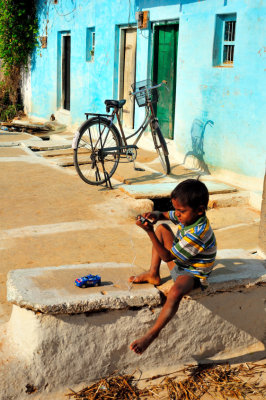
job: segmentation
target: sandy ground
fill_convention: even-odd
[[[18,268],[30,268],[94,262],[106,262],[111,261],[118,262],[133,263],[145,269],[149,266],[150,254],[150,243],[148,238],[142,230],[136,227],[134,220],[135,213],[134,201],[118,189],[108,190],[103,187],[87,185],[76,175],[68,174],[67,170],[40,163],[40,157],[28,155],[22,148],[1,148],[0,155],[9,157],[12,161],[2,163],[0,171],[1,187],[1,208],[0,213],[2,234],[1,232],[0,317],[2,321],[8,320],[12,306],[6,302],[6,295],[5,284],[7,271]],[[247,207],[229,207],[222,209],[212,209],[208,212],[208,216],[216,232],[219,248],[243,248],[249,250],[256,249],[258,240],[259,213]],[[79,228],[83,221],[91,221],[92,225],[90,229]],[[28,161],[19,162],[17,157],[24,153]]]
[[[1,226],[0,241],[1,260],[0,279],[0,322],[6,322],[9,318],[12,306],[6,302],[6,278],[8,271],[19,268],[29,268],[100,262],[117,262],[130,263],[145,269],[149,267],[151,249],[149,240],[145,232],[136,226],[134,218],[137,214],[134,201],[115,186],[113,190],[85,184],[78,176],[67,169],[56,167],[48,162],[43,162],[39,155],[31,155],[21,147],[5,147],[0,149],[1,208],[0,213]],[[248,207],[241,206],[209,210],[207,214],[215,231],[219,248],[242,248],[251,252],[256,251],[258,245],[259,213]],[[118,169],[117,174],[122,180],[129,179],[131,184],[144,182],[159,181],[161,173],[153,174],[147,171],[135,173],[131,165]],[[186,177],[194,176],[195,172],[175,167],[173,174]],[[141,162],[152,162],[156,166],[153,156],[143,152]],[[91,228],[82,226],[83,221],[91,221]],[[29,141],[23,134],[20,139]],[[18,159],[23,155],[23,161]]]
[[[175,378],[181,382],[189,377],[182,371],[184,367],[182,367],[165,373],[165,377],[163,373],[159,373],[154,375],[149,375],[141,374],[138,372],[134,375],[136,379],[142,378],[137,385],[142,389],[148,388],[162,384],[166,378]],[[256,367],[254,374],[250,377],[246,377],[244,373],[238,373],[237,378],[248,385],[253,385],[254,383],[258,383],[260,387],[265,386],[266,380],[266,365],[264,360],[255,363],[231,364],[230,366],[232,369],[237,368],[243,369],[243,371]],[[77,394],[81,390],[87,387],[90,383],[85,383],[75,387],[67,388],[56,393],[47,394],[42,397],[42,400],[65,400],[63,399],[71,400],[76,398],[73,396],[66,396],[74,390]],[[224,399],[219,392],[218,385],[214,385],[210,388],[209,393],[205,393],[202,397],[196,399],[200,400],[213,400]],[[152,400],[156,399],[161,400],[169,400],[168,391],[166,389],[156,392],[154,390],[154,395],[142,397],[145,400]],[[262,395],[254,394],[249,394],[247,398],[250,400],[263,400],[266,398]],[[236,396],[227,396],[225,400],[235,400]],[[239,399],[244,399],[240,395]]]

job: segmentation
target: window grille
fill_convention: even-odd
[[[213,57],[213,66],[233,66],[235,55],[235,47],[236,25],[236,14],[224,14],[222,15],[217,15],[216,17],[215,34],[214,38]]]
[[[224,25],[224,40],[223,59],[223,63],[226,64],[233,64],[234,56],[234,49],[235,43],[234,45],[235,37],[235,33],[236,21],[225,21]]]
[[[86,37],[86,61],[92,62],[94,61],[95,51],[95,27],[91,27],[93,28],[87,28]]]

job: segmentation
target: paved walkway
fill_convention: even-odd
[[[119,189],[124,180],[130,180],[131,185],[139,183],[161,182],[164,178],[159,170],[153,154],[146,150],[141,150],[139,160],[148,168],[142,172],[133,171],[132,165],[122,164],[115,175],[116,183],[113,190],[95,186],[86,185],[77,175],[73,167],[61,167],[54,159],[62,156],[49,156],[56,146],[58,151],[69,151],[73,134],[64,132],[52,134],[49,142],[25,133],[15,134],[0,133],[1,227],[0,319],[3,323],[9,319],[11,307],[6,300],[6,276],[9,271],[14,269],[69,265],[103,262],[127,263],[145,269],[149,267],[150,251],[150,243],[145,233],[135,225],[134,219],[137,214],[149,209],[151,205],[149,201],[135,200]],[[259,213],[243,204],[238,206],[212,209],[207,213],[216,232],[219,249],[243,248],[256,256],[258,236]],[[193,177],[197,176],[199,172],[185,169],[182,165],[172,164],[174,173],[170,179]],[[153,167],[151,172],[151,162]]]

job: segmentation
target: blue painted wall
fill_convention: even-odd
[[[73,0],[63,1],[59,0],[57,5],[50,1],[45,6],[43,1],[39,2],[38,12],[40,29],[39,36],[48,36],[48,44],[46,49],[38,49],[33,58],[31,72],[32,104],[31,109],[31,115],[49,119],[50,115],[56,111],[60,102],[61,84],[60,41],[61,33],[69,32],[71,36],[71,123],[83,122],[85,112],[105,112],[103,101],[108,97],[117,96],[118,78],[118,73],[119,26],[135,23],[135,10],[134,1],[116,0]],[[87,28],[95,27],[96,44],[95,49],[95,62],[86,61],[86,42]]]
[[[41,3],[39,8],[40,28],[40,36],[45,35],[47,15],[49,19],[47,30],[48,38],[48,48],[39,50],[35,55],[32,64],[31,82],[32,92],[32,115],[47,118],[56,111],[59,94],[60,70],[58,63],[58,38],[63,31],[71,31],[71,123],[82,122],[86,111],[105,112],[103,102],[105,98],[117,98],[118,88],[119,27],[135,23],[135,10],[149,10],[151,22],[148,29],[138,30],[137,41],[137,61],[136,80],[142,80],[151,75],[152,61],[152,23],[173,20],[179,21],[179,36],[177,62],[176,104],[174,138],[178,149],[184,155],[191,150],[191,127],[195,117],[204,122],[208,120],[213,121],[213,126],[207,125],[204,136],[204,162],[215,168],[221,168],[252,177],[263,177],[265,172],[266,133],[264,128],[265,102],[265,44],[264,40],[266,9],[265,0],[89,0],[59,1],[57,5],[50,4],[49,10]],[[213,67],[213,53],[216,15],[236,13],[236,31],[234,64],[233,68]],[[94,63],[86,61],[86,29],[95,26],[96,37],[95,58]],[[136,124],[141,118],[143,110],[136,110]]]

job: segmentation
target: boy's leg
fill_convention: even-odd
[[[152,253],[150,270],[141,274],[137,276],[132,276],[129,278],[129,282],[140,283],[148,282],[155,285],[160,285],[160,275],[159,271],[160,269],[161,259],[158,254],[154,247],[152,247]],[[172,248],[174,238],[174,234],[171,228],[166,224],[161,224],[156,228],[155,233],[160,242],[169,250]],[[167,264],[171,270],[174,264],[173,262]]]
[[[159,334],[165,325],[170,321],[177,311],[181,300],[183,296],[187,294],[194,288],[195,284],[195,280],[193,276],[186,275],[179,276],[170,290],[168,294],[167,299],[161,311],[157,320],[151,329],[142,337],[138,339],[131,343],[130,348],[132,350],[138,354],[142,354],[145,350]]]

